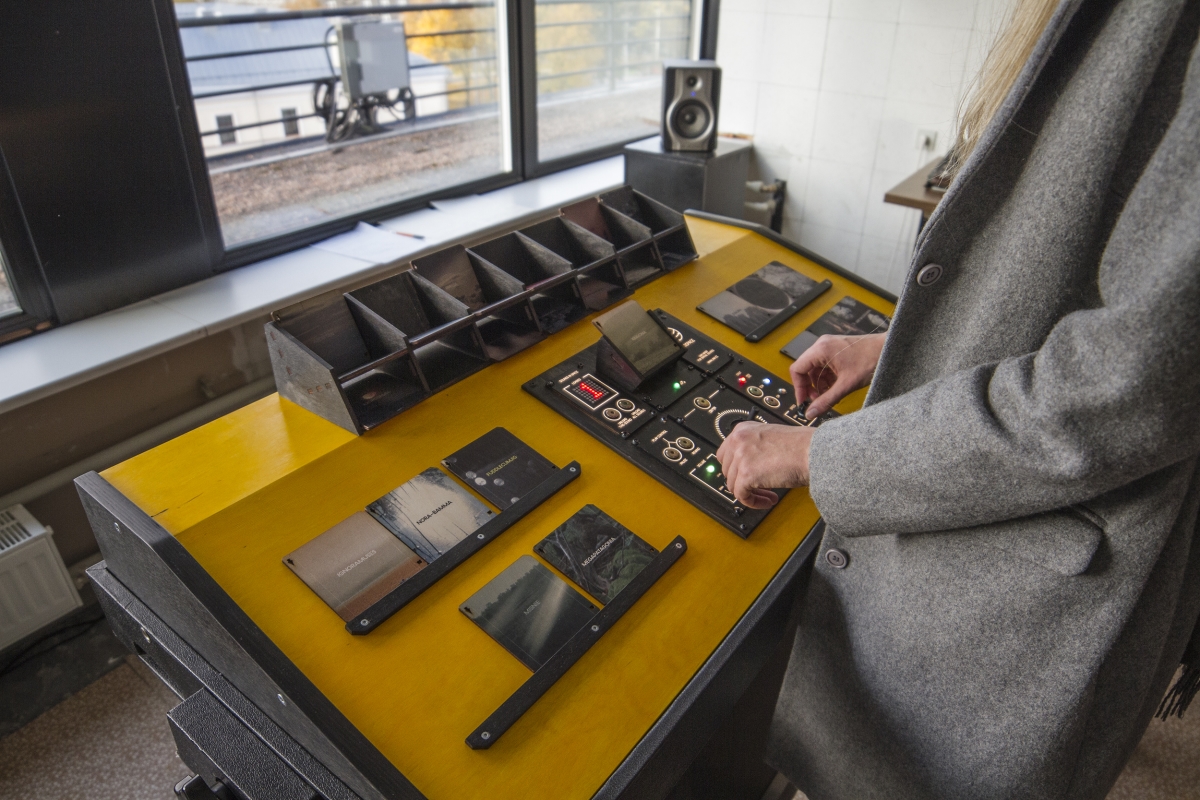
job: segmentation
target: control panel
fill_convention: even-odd
[[[770,511],[743,507],[729,490],[715,452],[738,424],[776,424],[808,426],[803,407],[797,407],[790,382],[715,342],[664,311],[648,312],[657,316],[672,337],[686,349],[682,357],[660,370],[632,391],[621,391],[598,375],[595,344],[525,384],[525,389],[738,535],[746,538]],[[837,415],[832,411],[811,425]]]

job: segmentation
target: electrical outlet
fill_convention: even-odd
[[[918,130],[916,145],[918,149],[932,151],[936,150],[938,135],[938,131],[934,130]]]

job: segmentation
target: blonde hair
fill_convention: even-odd
[[[955,140],[949,165],[951,173],[956,173],[978,143],[981,135],[1001,105],[1029,57],[1053,13],[1059,4],[1058,0],[1016,0],[1004,25],[960,107]]]

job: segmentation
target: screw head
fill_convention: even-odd
[[[480,735],[482,739],[486,740],[490,739],[490,733],[486,731],[485,731],[480,734]]]
[[[570,467],[569,471],[573,473],[576,472],[577,472],[577,468],[575,467]]]
[[[481,533],[477,535],[477,538],[481,540],[485,538],[484,534]]]
[[[740,530],[745,530],[745,526],[746,527],[744,523],[742,523],[738,525]]]
[[[361,620],[360,621],[360,625],[365,627],[369,625],[369,620],[367,619],[363,619]]]
[[[680,542],[678,543],[676,543],[675,546],[677,549],[681,549],[683,548],[683,544]]]
[[[594,632],[598,632],[599,630],[599,626],[597,625],[592,625],[590,629]]]

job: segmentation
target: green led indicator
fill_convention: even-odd
[[[711,473],[715,472],[715,466],[711,464],[709,464],[706,468],[707,473]]]
[[[675,382],[673,385],[674,390],[678,390],[682,387],[681,386],[680,382]]]

